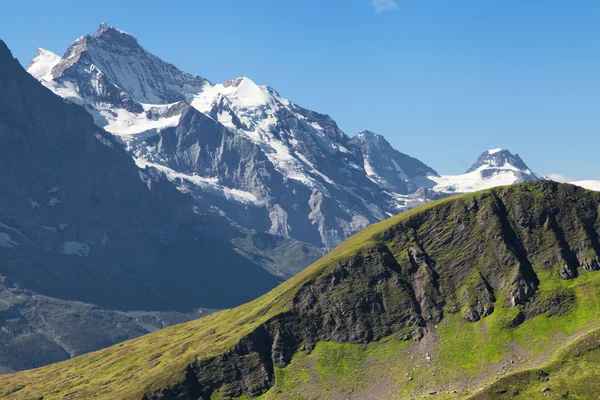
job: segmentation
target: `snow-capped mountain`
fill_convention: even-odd
[[[452,175],[430,176],[430,179],[435,182],[434,191],[445,193],[466,193],[498,186],[507,185],[528,181],[544,179],[543,177],[531,171],[518,154],[513,155],[510,151],[503,149],[492,149],[482,153],[471,167],[463,175]]]
[[[83,106],[93,115],[96,124],[117,136],[124,144],[140,167],[152,166],[163,172],[184,191],[192,193],[196,199],[198,212],[213,212],[224,216],[237,225],[304,241],[326,249],[331,248],[353,233],[408,206],[421,203],[424,199],[408,196],[420,187],[417,182],[435,171],[416,160],[397,152],[381,137],[375,141],[386,148],[386,155],[374,155],[373,140],[362,139],[363,133],[352,139],[342,132],[330,117],[305,109],[282,97],[274,89],[256,84],[248,78],[238,78],[219,84],[212,84],[204,78],[186,73],[146,51],[130,34],[102,24],[93,35],[85,35],[76,40],[61,58],[41,49],[28,67],[28,71],[57,94]]]
[[[350,139],[329,116],[305,109],[283,97],[273,88],[256,84],[245,76],[217,84],[180,70],[145,50],[132,35],[103,24],[91,35],[84,35],[71,44],[62,58],[41,49],[28,66],[28,71],[55,93],[83,106],[94,118],[96,124],[116,136],[124,145],[140,168],[152,167],[160,171],[182,191],[192,194],[196,200],[196,213],[219,215],[235,226],[295,239],[328,250],[352,234],[372,223],[429,200],[453,193],[470,191],[539,177],[529,171],[519,158],[506,151],[486,152],[467,174],[455,177],[441,175],[420,161],[396,150],[380,135],[365,130]]]

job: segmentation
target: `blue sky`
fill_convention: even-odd
[[[351,135],[364,128],[384,134],[395,148],[422,160],[442,173],[463,173],[484,149],[500,147],[519,153],[532,169],[541,174],[560,173],[574,179],[600,179],[600,23],[600,1],[512,0],[343,0],[318,0],[102,1],[62,0],[58,2],[38,1],[5,2],[0,15],[0,36],[25,65],[39,46],[62,55],[71,42],[85,33],[92,33],[102,21],[134,34],[143,46],[180,68],[218,82],[238,76],[248,76],[257,83],[272,86],[284,96],[305,107],[331,115],[345,132]]]

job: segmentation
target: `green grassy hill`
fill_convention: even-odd
[[[528,395],[530,399],[558,393],[581,399],[581,380],[564,378],[594,362],[599,316],[600,194],[554,182],[534,182],[459,196],[431,203],[369,227],[353,237],[295,277],[255,301],[64,362],[0,378],[0,398],[16,399],[173,399],[249,397],[276,398],[453,398]],[[574,355],[582,342],[592,350]],[[548,375],[540,376],[534,368],[542,366]]]

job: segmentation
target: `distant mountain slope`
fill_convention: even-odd
[[[440,175],[434,170],[420,161],[396,150],[391,146],[383,136],[369,131],[361,131],[351,139],[362,151],[364,159],[364,167],[370,180],[374,180],[377,184],[390,191],[398,193],[415,193],[419,188],[429,186],[431,182],[428,177],[431,176],[437,177]]]
[[[62,58],[40,50],[29,65],[28,71],[57,94],[84,106],[94,117],[95,123],[113,134],[123,143],[139,165],[156,167],[181,189],[193,195],[199,212],[224,216],[237,226],[294,239],[328,250],[362,228],[427,200],[425,196],[413,196],[433,170],[422,163],[392,149],[381,136],[378,140],[388,153],[376,158],[368,141],[346,136],[329,116],[305,109],[282,97],[272,88],[258,85],[246,77],[236,78],[221,84],[212,84],[203,78],[186,73],[146,51],[132,35],[102,24],[93,35],[85,35],[73,42]],[[223,159],[218,146],[202,145],[219,142],[225,129],[231,131],[227,157]],[[163,130],[186,132],[184,140],[173,140],[166,149]],[[204,160],[219,160],[219,169],[208,169],[201,165]],[[366,165],[379,172],[385,181],[374,179],[365,169]],[[189,105],[208,118],[197,115],[192,119]],[[371,158],[365,165],[365,157]]]
[[[547,362],[563,344],[576,336],[600,326],[600,306],[597,295],[600,285],[600,194],[570,185],[541,180],[464,195],[431,203],[369,227],[348,240],[306,270],[255,301],[199,320],[172,327],[101,351],[41,369],[0,377],[1,396],[11,399],[38,397],[57,398],[189,399],[261,396],[268,398],[396,398],[421,397],[464,398],[500,375]]]
[[[473,165],[462,175],[444,175],[437,177],[433,175],[430,179],[436,183],[432,188],[435,191],[446,193],[469,193],[474,191],[486,189],[498,186],[543,179],[541,176],[531,171],[518,155],[514,155],[507,150],[503,149],[493,149],[482,153]]]
[[[4,42],[0,42],[0,223],[0,349],[0,365],[10,369],[33,367],[108,345],[160,327],[160,322],[149,324],[135,322],[133,314],[119,314],[115,310],[128,312],[133,310],[190,312],[198,308],[219,308],[230,307],[252,299],[275,286],[280,280],[238,253],[231,243],[219,241],[213,233],[224,228],[213,219],[203,218],[193,212],[193,199],[177,190],[154,169],[140,170],[114,137],[96,126],[89,114],[80,107],[53,94],[27,73],[12,56]],[[180,321],[199,315],[193,312],[191,316],[175,316],[171,321]],[[90,319],[98,318],[96,332],[89,329]],[[69,326],[50,325],[61,322],[60,312]],[[120,320],[121,327],[113,325]]]

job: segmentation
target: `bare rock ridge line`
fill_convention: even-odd
[[[564,312],[573,301],[560,292],[548,299],[538,299],[535,294],[540,284],[539,274],[551,273],[565,279],[574,279],[577,274],[564,274],[564,267],[569,261],[576,272],[577,268],[598,270],[598,245],[600,194],[592,194],[576,187],[548,182],[539,182],[495,190],[448,201],[426,210],[384,231],[373,243],[304,283],[294,296],[288,311],[278,315],[258,327],[229,351],[219,356],[188,364],[185,381],[147,396],[143,400],[209,398],[217,389],[224,397],[258,396],[274,386],[274,367],[286,367],[299,349],[310,352],[319,341],[369,343],[394,334],[403,339],[419,340],[448,313],[460,313],[465,320],[474,322],[502,308],[517,307],[519,311],[510,326],[514,327],[544,311]],[[496,294],[505,299],[499,305]]]

